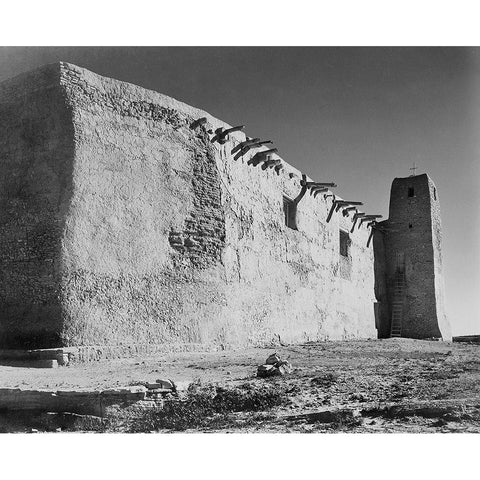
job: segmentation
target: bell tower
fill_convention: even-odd
[[[442,234],[438,192],[433,182],[426,173],[402,178],[395,178],[391,187],[389,219],[379,224],[383,232],[383,245],[385,285],[384,307],[385,315],[382,320],[384,336],[415,338],[436,338],[451,339],[450,328],[445,314],[444,303],[444,282],[442,268],[441,238]]]

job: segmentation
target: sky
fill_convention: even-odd
[[[446,288],[446,309],[454,335],[480,334],[480,312],[474,301],[480,290],[480,195],[477,182],[480,178],[480,48],[289,47],[5,47],[0,47],[0,81],[41,65],[62,60],[87,68],[99,74],[130,82],[165,94],[204,110],[233,125],[246,125],[245,131],[248,135],[273,140],[283,159],[317,181],[334,181],[338,186],[336,192],[343,198],[363,201],[368,212],[381,214],[387,219],[390,187],[393,178],[410,176],[413,163],[417,164],[416,174],[428,173],[436,185],[442,212],[444,273]]]

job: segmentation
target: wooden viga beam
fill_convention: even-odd
[[[248,139],[243,142],[242,142],[237,145],[231,150],[231,154],[235,154],[237,152],[242,150],[248,146],[260,141],[260,138],[248,138]]]
[[[348,206],[355,206],[353,205],[360,206],[364,204],[362,202],[354,201],[339,200],[335,200],[334,202],[335,206],[335,211],[339,211],[341,209],[340,208]]]
[[[244,125],[240,125],[238,126],[232,127],[228,129],[224,129],[223,127],[219,127],[215,132],[216,135],[211,139],[212,143],[216,141],[221,144],[225,144],[228,140],[228,138],[229,134],[234,133],[234,132],[243,130],[245,127]]]
[[[259,163],[263,162],[269,159],[268,156],[274,153],[278,153],[278,149],[277,148],[273,148],[271,149],[257,152],[253,157],[248,160],[247,165],[252,165],[256,167]]]
[[[358,211],[356,206],[349,206],[351,207],[343,208],[342,213],[344,217],[348,216],[350,211],[354,211],[352,210]]]
[[[373,237],[374,232],[374,228],[371,228],[371,230],[369,236],[367,240],[367,245],[366,243],[367,248],[369,248],[371,241]]]
[[[328,191],[328,188],[326,187],[314,187],[310,189],[310,194],[312,195],[313,193],[313,197],[316,198],[318,194],[324,192]]]
[[[309,189],[310,193],[310,195],[314,195],[315,198],[317,194],[323,192],[328,191],[328,186],[325,186],[320,184],[316,186],[306,187]]]
[[[301,186],[306,186],[307,188],[318,187],[327,187],[334,188],[338,186],[335,183],[331,182],[306,182],[302,180],[301,182]]]
[[[359,218],[366,216],[367,214],[363,212],[356,212],[358,213],[354,214],[353,220],[355,221],[356,220]]]
[[[234,160],[237,160],[244,155],[245,155],[251,150],[249,149],[261,147],[260,146],[268,144],[273,143],[270,139],[265,141],[259,141],[250,145],[249,146],[238,151],[236,153],[234,156]]]
[[[358,228],[362,227],[361,226],[365,221],[369,221],[374,220],[378,218],[382,218],[382,215],[365,215],[360,219],[360,223]]]
[[[366,215],[364,212],[360,212],[356,211],[358,212],[354,214],[353,219],[353,223],[352,227],[350,231],[350,233],[353,233],[358,219],[361,218]]]
[[[376,223],[376,220],[372,220],[367,224],[367,228],[370,228],[371,226],[371,230],[367,241],[367,248],[369,247],[374,234],[375,227]]]
[[[263,145],[273,144],[273,140],[261,140],[258,138],[254,138],[256,139],[248,140],[239,144],[233,148],[231,152],[232,154],[237,153],[236,157],[247,154],[250,149],[259,147]]]
[[[350,205],[364,205],[362,204],[364,203],[355,201],[339,200],[334,199],[329,214],[327,218],[327,223],[329,222],[332,216],[334,211],[337,211],[342,207]]]
[[[353,205],[363,205],[363,203],[361,202],[342,200],[338,200],[334,199],[329,213],[327,217],[327,224],[331,219],[334,212],[334,211],[338,211],[342,206]]]
[[[277,166],[281,164],[281,160],[279,159],[269,159],[265,161],[264,161],[261,167],[263,169],[261,170],[266,170],[267,168],[271,168]]]

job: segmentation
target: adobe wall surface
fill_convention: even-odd
[[[449,340],[451,336],[444,309],[444,293],[441,257],[441,230],[439,201],[435,186],[427,174],[404,178],[397,178],[393,181],[391,189],[389,219],[381,224],[387,228],[385,236],[386,280],[388,292],[388,299],[390,306],[394,299],[395,274],[397,267],[397,254],[404,260],[406,284],[406,297],[403,306],[402,336],[412,338],[442,337]],[[413,189],[414,196],[408,197],[409,187]]]
[[[62,326],[62,307],[58,297],[61,272],[61,239],[71,187],[71,169],[73,162],[73,134],[71,116],[60,82],[60,69],[59,64],[14,78],[0,84],[0,160],[1,164],[0,187],[0,347],[43,347],[59,345]]]
[[[65,141],[66,149],[48,141],[58,168],[65,165],[62,187],[57,192],[59,222],[54,241],[57,281],[45,288],[53,298],[58,293],[56,322],[62,345],[176,344],[233,345],[260,345],[272,342],[295,342],[321,339],[370,338],[375,336],[373,249],[366,246],[369,230],[364,226],[352,233],[349,259],[339,256],[339,228],[351,229],[352,219],[336,212],[329,223],[325,222],[332,203],[321,194],[314,198],[307,194],[298,206],[298,231],[285,227],[282,206],[283,193],[294,199],[300,193],[300,173],[287,164],[280,174],[246,164],[253,152],[235,161],[230,152],[246,135],[236,132],[225,145],[211,142],[205,127],[190,128],[193,121],[206,116],[211,129],[229,126],[204,112],[160,94],[100,76],[69,64],[60,64],[60,91],[65,92],[71,119],[55,123],[55,130],[73,123],[73,132],[54,133]],[[42,115],[49,116],[51,108],[65,108],[63,99],[50,99]],[[33,309],[23,314],[27,331],[33,318],[40,325],[42,321]],[[36,292],[29,292],[37,302]]]

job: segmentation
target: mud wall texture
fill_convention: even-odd
[[[230,150],[246,138],[242,132],[233,133],[226,144],[212,143],[210,130],[229,126],[202,111],[155,92],[102,77],[70,64],[45,67],[36,75],[57,75],[56,98],[47,99],[42,92],[38,115],[49,118],[48,138],[41,142],[41,149],[49,149],[48,155],[35,157],[43,169],[52,164],[49,181],[35,181],[39,197],[49,195],[56,208],[32,202],[49,219],[53,265],[44,259],[41,267],[53,277],[52,283],[37,281],[52,303],[49,316],[39,316],[35,308],[28,308],[17,317],[26,332],[34,325],[56,325],[54,344],[31,346],[152,344],[254,345],[327,339],[367,338],[376,336],[374,317],[374,281],[373,248],[365,246],[370,232],[364,225],[350,234],[348,256],[339,255],[340,229],[350,230],[353,218],[334,213],[329,224],[326,220],[333,198],[305,196],[298,205],[296,231],[285,226],[282,197],[296,198],[301,189],[299,172],[285,163],[281,174],[246,164],[255,150],[235,160]],[[13,285],[9,304],[20,308],[20,296],[28,296],[30,304],[42,303],[43,296],[32,289],[20,293]],[[9,237],[2,232],[2,242],[21,238],[19,229]],[[25,169],[29,162],[25,153],[17,167]],[[205,116],[208,123],[195,127],[191,124]],[[26,181],[24,171],[18,172],[24,185]],[[2,320],[4,332],[12,325]],[[22,143],[12,140],[13,149]],[[27,216],[24,225],[33,226]],[[18,261],[18,249],[11,255]],[[7,284],[2,277],[2,292]]]
[[[71,169],[73,161],[73,131],[70,110],[66,101],[65,93],[60,84],[60,65],[53,66],[20,76],[0,84],[0,160],[1,164],[0,187],[0,347],[22,346],[26,347],[59,345],[62,326],[62,306],[58,296],[61,274],[61,240],[71,187]]]
[[[403,303],[402,336],[412,338],[437,338],[452,339],[444,308],[444,283],[442,269],[441,246],[441,230],[440,209],[437,189],[427,174],[403,178],[397,178],[392,182],[390,201],[389,219],[381,224],[386,230],[384,237],[387,297],[390,307],[394,299],[395,276],[400,264],[405,271],[406,293]],[[388,313],[391,317],[391,308]]]

